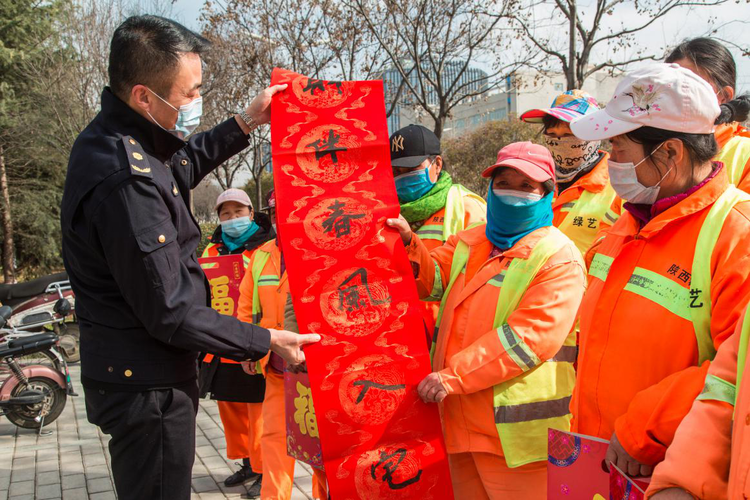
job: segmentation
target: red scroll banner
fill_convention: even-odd
[[[305,350],[327,477],[333,500],[366,499],[452,499],[452,489],[437,407],[420,402],[415,387],[431,371],[423,323],[411,267],[397,232],[385,226],[386,217],[398,217],[399,209],[391,170],[382,81],[342,82],[316,80],[277,68],[272,74],[272,84],[289,84],[288,89],[273,98],[271,135],[279,233],[300,330],[322,334],[323,340]]]

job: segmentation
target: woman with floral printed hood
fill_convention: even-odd
[[[557,96],[549,108],[533,109],[522,114],[520,119],[526,122],[543,124],[543,134],[546,146],[554,158],[557,184],[557,195],[553,203],[553,225],[573,240],[584,257],[594,243],[600,230],[608,230],[620,216],[622,202],[610,185],[607,164],[609,153],[600,150],[601,140],[589,141],[575,137],[570,127],[571,121],[599,110],[598,104],[592,96],[580,90],[571,90]]]
[[[750,299],[750,196],[730,185],[724,164],[712,160],[719,149],[714,134],[716,121],[722,111],[712,86],[694,73],[675,64],[658,63],[625,75],[605,109],[575,119],[570,126],[576,137],[588,141],[610,139],[612,148],[608,166],[612,188],[625,202],[622,215],[595,249],[589,272],[588,287],[581,306],[577,380],[571,404],[574,431],[611,440],[606,458],[630,476],[649,476],[656,464],[662,461],[678,426],[703,388],[707,372],[719,346],[734,332],[742,309],[737,307]]]

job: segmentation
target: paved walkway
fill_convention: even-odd
[[[23,499],[107,500],[116,498],[111,477],[110,460],[107,445],[109,438],[87,422],[78,366],[71,366],[71,376],[80,397],[69,398],[64,412],[56,422],[46,427],[41,436],[29,430],[18,429],[3,417],[0,423],[0,500]],[[237,468],[232,461],[226,459],[223,429],[215,402],[202,400],[197,419],[197,447],[192,479],[193,499],[209,499],[240,498],[246,487],[225,488],[222,481]],[[308,466],[298,463],[295,473],[295,488],[292,495],[293,500],[311,499],[312,477]]]

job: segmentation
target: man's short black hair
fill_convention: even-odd
[[[177,70],[179,58],[185,53],[203,54],[209,47],[211,43],[203,37],[172,20],[152,15],[130,16],[115,31],[111,41],[108,71],[110,86],[114,94],[126,102],[134,84],[143,84],[163,96],[170,91],[173,79]]]

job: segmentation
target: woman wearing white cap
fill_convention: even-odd
[[[736,96],[736,86],[737,73],[736,64],[732,55],[726,47],[714,39],[702,37],[685,41],[674,48],[666,59],[667,63],[675,63],[696,73],[711,85],[721,105],[722,112],[718,120],[715,135],[720,151],[716,159],[724,163],[730,182],[746,192],[750,192],[750,131],[741,124],[748,119],[750,111],[750,94]]]
[[[263,466],[260,443],[262,428],[262,404],[264,397],[265,382],[262,375],[247,376],[238,362],[205,354],[201,364],[200,388],[202,396],[209,393],[212,399],[217,400],[221,420],[224,427],[228,459],[241,461],[239,470],[227,478],[224,483],[228,487],[240,485],[255,479],[250,489],[259,492],[261,487]],[[215,207],[220,223],[209,240],[209,244],[203,252],[203,257],[212,257],[242,253],[245,269],[255,249],[276,236],[269,217],[262,213],[255,213],[250,199],[245,191],[231,188],[218,195]]]
[[[589,270],[589,285],[580,310],[580,348],[577,379],[572,404],[575,431],[611,440],[607,458],[630,475],[650,475],[653,466],[662,460],[676,429],[703,388],[707,370],[719,345],[734,331],[740,313],[736,306],[750,297],[750,209],[749,196],[729,184],[723,163],[711,161],[718,149],[713,133],[720,108],[714,91],[702,78],[675,64],[654,64],[626,75],[605,109],[572,122],[572,132],[584,140],[611,139],[612,149],[609,165],[611,185],[625,202],[625,210],[596,251]]]

